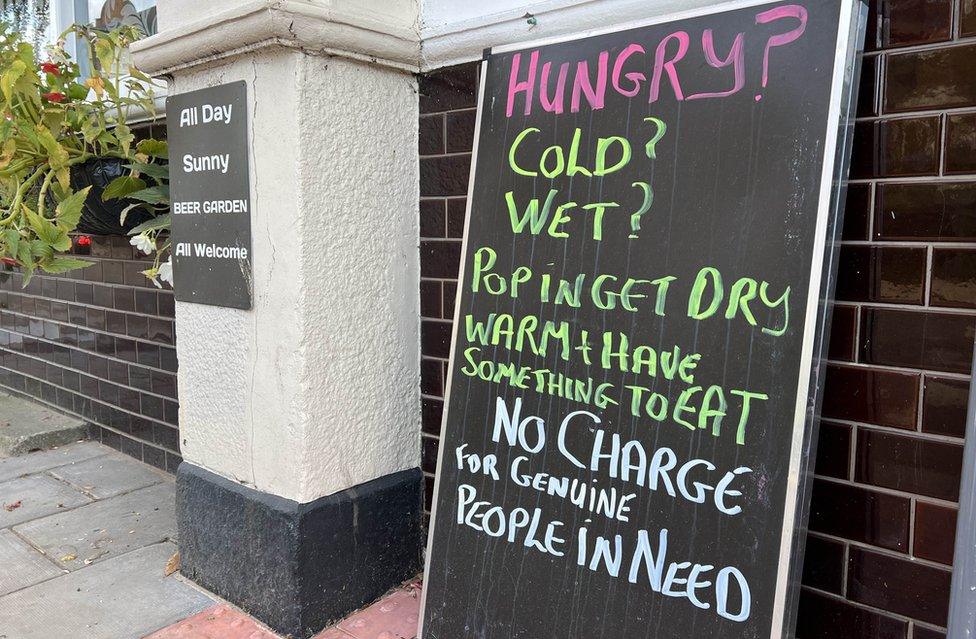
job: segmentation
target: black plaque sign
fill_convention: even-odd
[[[493,50],[482,66],[479,118],[424,595],[423,639],[615,639],[713,637],[766,638],[792,635],[819,383],[819,360],[831,291],[834,241],[847,162],[846,133],[864,8],[851,0],[735,3],[674,19],[511,50]]]
[[[251,248],[251,209],[248,161],[246,82],[241,81],[168,97],[167,103],[174,275],[176,300],[245,309],[251,308],[252,269]]]

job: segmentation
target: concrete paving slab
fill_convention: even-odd
[[[163,568],[176,549],[174,544],[166,542],[140,549],[46,582],[0,597],[0,637],[7,639],[138,639],[213,605],[213,600],[200,591],[172,576],[164,577]]]
[[[26,474],[42,472],[52,468],[82,461],[112,452],[113,449],[94,442],[79,442],[51,450],[35,452],[16,457],[0,458],[0,482],[15,478]]]
[[[64,568],[74,570],[118,556],[144,546],[175,538],[175,493],[173,481],[166,482],[103,501],[97,501],[81,508],[36,520],[17,526],[15,530]]]
[[[10,530],[0,530],[0,588],[0,596],[63,574],[64,572]]]
[[[52,469],[48,472],[57,478],[70,483],[84,492],[98,499],[103,499],[166,481],[169,477],[147,465],[114,451],[107,455]]]
[[[91,502],[90,498],[72,487],[47,475],[31,475],[0,483],[0,528],[8,528],[17,524],[63,511]]]
[[[56,412],[41,404],[0,392],[0,456],[19,455],[34,450],[41,450],[74,442],[84,438],[86,433],[85,423],[80,419]]]

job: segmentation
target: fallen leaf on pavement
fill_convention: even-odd
[[[180,569],[180,554],[177,550],[170,558],[167,562],[164,571],[164,576],[169,576]]]
[[[73,554],[68,554],[61,557],[59,561],[66,562],[73,561],[77,559],[77,556]]]
[[[4,504],[4,509],[9,512],[10,512],[22,506],[22,499],[17,501],[10,504]]]

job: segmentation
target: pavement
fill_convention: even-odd
[[[214,598],[173,575],[165,576],[166,564],[175,553],[174,478],[109,448],[93,442],[80,442],[49,450],[0,460],[0,639],[138,639],[214,605]]]
[[[12,457],[0,457],[0,639],[282,639],[251,617],[172,572],[176,543],[173,477],[95,442],[77,442],[54,449]],[[415,582],[393,592],[383,599],[317,635],[315,639],[416,639],[421,589]]]
[[[0,458],[63,445],[85,438],[86,428],[85,423],[78,418],[55,412],[40,404],[0,392]]]

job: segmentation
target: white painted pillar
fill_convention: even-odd
[[[324,5],[305,1],[163,0],[159,6],[159,34],[133,46],[135,63],[146,72],[170,75],[173,94],[244,79],[248,90],[253,278],[252,311],[176,302],[181,452],[185,462],[178,476],[180,532],[184,572],[284,632],[306,637],[327,621],[364,604],[420,567],[419,255],[417,130],[418,126],[416,1],[342,0]]]

